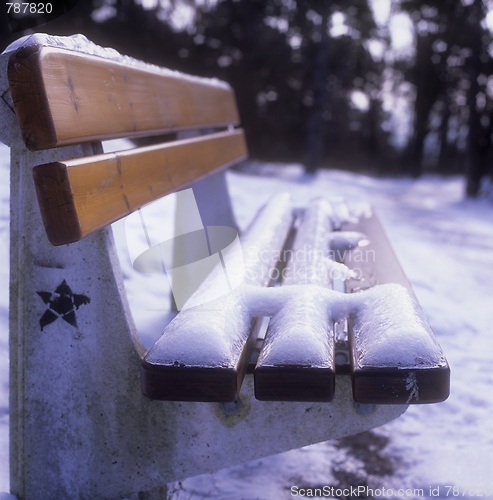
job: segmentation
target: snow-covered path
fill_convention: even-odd
[[[486,496],[487,488],[493,497],[493,331],[493,203],[491,199],[463,200],[463,181],[458,178],[445,179],[427,176],[417,181],[402,179],[380,179],[336,171],[322,171],[312,180],[303,177],[300,166],[254,165],[248,170],[229,172],[228,180],[238,222],[243,229],[255,212],[274,192],[289,191],[300,205],[317,196],[363,198],[373,205],[447,357],[452,371],[452,389],[450,398],[442,404],[411,407],[402,417],[365,436],[359,445],[351,439],[316,445],[184,481],[169,486],[174,498],[260,499],[291,498],[290,486],[334,486],[346,479],[393,488],[423,488],[414,497],[429,497],[431,488],[440,487],[439,497],[457,496],[445,486],[460,486],[459,496]],[[0,144],[0,256],[4,264],[0,274],[0,491],[8,491],[8,279],[9,165],[8,148]],[[363,446],[367,455],[360,454]]]

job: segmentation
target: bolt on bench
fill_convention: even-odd
[[[11,147],[11,402],[11,491],[21,499],[76,499],[164,498],[168,482],[298,447],[367,430],[396,418],[412,403],[432,403],[448,398],[450,369],[375,216],[343,214],[347,208],[316,199],[305,209],[293,209],[288,196],[279,194],[264,207],[244,235],[227,243],[214,236],[220,226],[234,227],[223,170],[248,156],[232,90],[223,82],[192,77],[138,62],[96,46],[80,35],[68,38],[34,35],[12,44],[0,57],[0,139]],[[197,235],[221,261],[186,303],[153,348],[147,353],[133,325],[110,224],[166,194],[191,186],[196,199],[225,200],[205,215],[204,232]],[[213,133],[105,155],[99,141],[121,137],[140,137],[175,133],[185,130],[207,130]],[[369,240],[364,261],[360,260],[361,239]],[[216,290],[226,284],[225,293],[218,297]],[[262,327],[270,317],[266,334]]]

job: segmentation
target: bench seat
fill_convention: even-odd
[[[267,204],[240,240],[245,261],[235,262],[241,255],[230,255],[227,271],[244,264],[242,284],[225,296],[214,299],[207,299],[223,278],[223,265],[218,265],[191,298],[187,308],[179,313],[144,359],[142,366],[142,386],[145,396],[161,400],[225,402],[236,400],[255,346],[258,342],[256,322],[263,317],[271,318],[254,367],[256,398],[265,401],[333,401],[336,367],[334,324],[346,324],[346,337],[337,339],[339,353],[346,348],[352,376],[354,401],[367,404],[419,404],[443,401],[449,396],[449,366],[374,214],[364,214],[353,220],[340,221],[331,206],[323,200],[318,200],[294,217],[287,195],[279,195]],[[332,290],[336,281],[346,282],[347,294]],[[338,254],[343,255],[350,268],[329,258]],[[331,230],[339,225],[366,232]],[[331,246],[331,235],[337,236],[337,245]],[[364,252],[367,258],[357,258],[355,254]],[[363,241],[369,246],[359,248],[358,241]],[[390,268],[394,268],[393,274],[384,274]]]

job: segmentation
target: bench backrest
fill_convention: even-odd
[[[211,173],[245,159],[247,154],[243,131],[234,129],[239,120],[233,91],[225,82],[194,77],[133,61],[114,61],[61,48],[32,45],[18,50],[9,60],[8,75],[13,102],[24,142],[29,150],[36,151],[74,144],[123,137],[149,136],[193,129],[229,129],[219,133],[112,154],[103,155],[90,159],[70,160],[37,166],[33,172],[41,212],[49,240],[54,245],[72,243],[131,213],[140,207]]]

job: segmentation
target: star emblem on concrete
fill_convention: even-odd
[[[40,291],[36,292],[43,302],[49,306],[42,316],[39,321],[42,332],[44,327],[52,323],[60,318],[76,328],[77,326],[76,316],[74,306],[77,311],[80,306],[90,303],[90,298],[81,294],[74,294],[65,279],[56,289],[54,293],[50,292]]]

